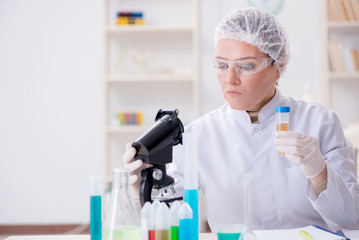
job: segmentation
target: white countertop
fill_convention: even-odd
[[[30,236],[11,236],[5,239],[6,240],[90,240],[90,235],[34,235]],[[202,240],[217,240],[216,235],[217,234],[209,233],[200,233],[199,235],[199,239]]]

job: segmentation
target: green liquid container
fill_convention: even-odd
[[[217,236],[218,240],[238,240],[240,239],[241,233],[217,233]]]
[[[142,231],[140,225],[140,219],[136,210],[134,202],[129,190],[129,171],[124,169],[115,169],[113,172],[112,188],[110,200],[104,219],[102,227],[102,240],[142,240]]]
[[[141,228],[137,226],[131,227],[132,226],[129,227],[125,226],[127,227],[122,227],[114,229],[109,229],[103,228],[102,231],[102,239],[122,240],[136,239],[141,239],[142,237],[142,235]]]
[[[171,240],[178,240],[178,233],[179,227],[177,226],[171,226]]]

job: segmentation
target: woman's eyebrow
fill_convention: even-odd
[[[235,61],[240,60],[255,59],[259,59],[258,58],[251,56],[245,56],[247,57],[238,58],[234,59],[237,60]],[[228,59],[223,57],[217,56],[216,57],[216,58],[225,60],[229,60]]]
[[[258,59],[258,58],[251,56],[246,56],[248,57],[238,58],[234,60],[240,60],[253,59]]]

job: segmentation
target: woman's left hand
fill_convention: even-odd
[[[291,131],[277,131],[276,134],[276,138],[274,141],[274,143],[278,152],[284,153],[287,158],[293,162],[299,164],[304,175],[308,178],[313,178],[319,175],[325,167],[325,163],[324,158],[320,151],[319,147],[319,143],[317,139],[313,137],[304,134]]]

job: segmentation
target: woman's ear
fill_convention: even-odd
[[[276,69],[275,84],[277,87],[279,84],[280,74],[277,68]]]

